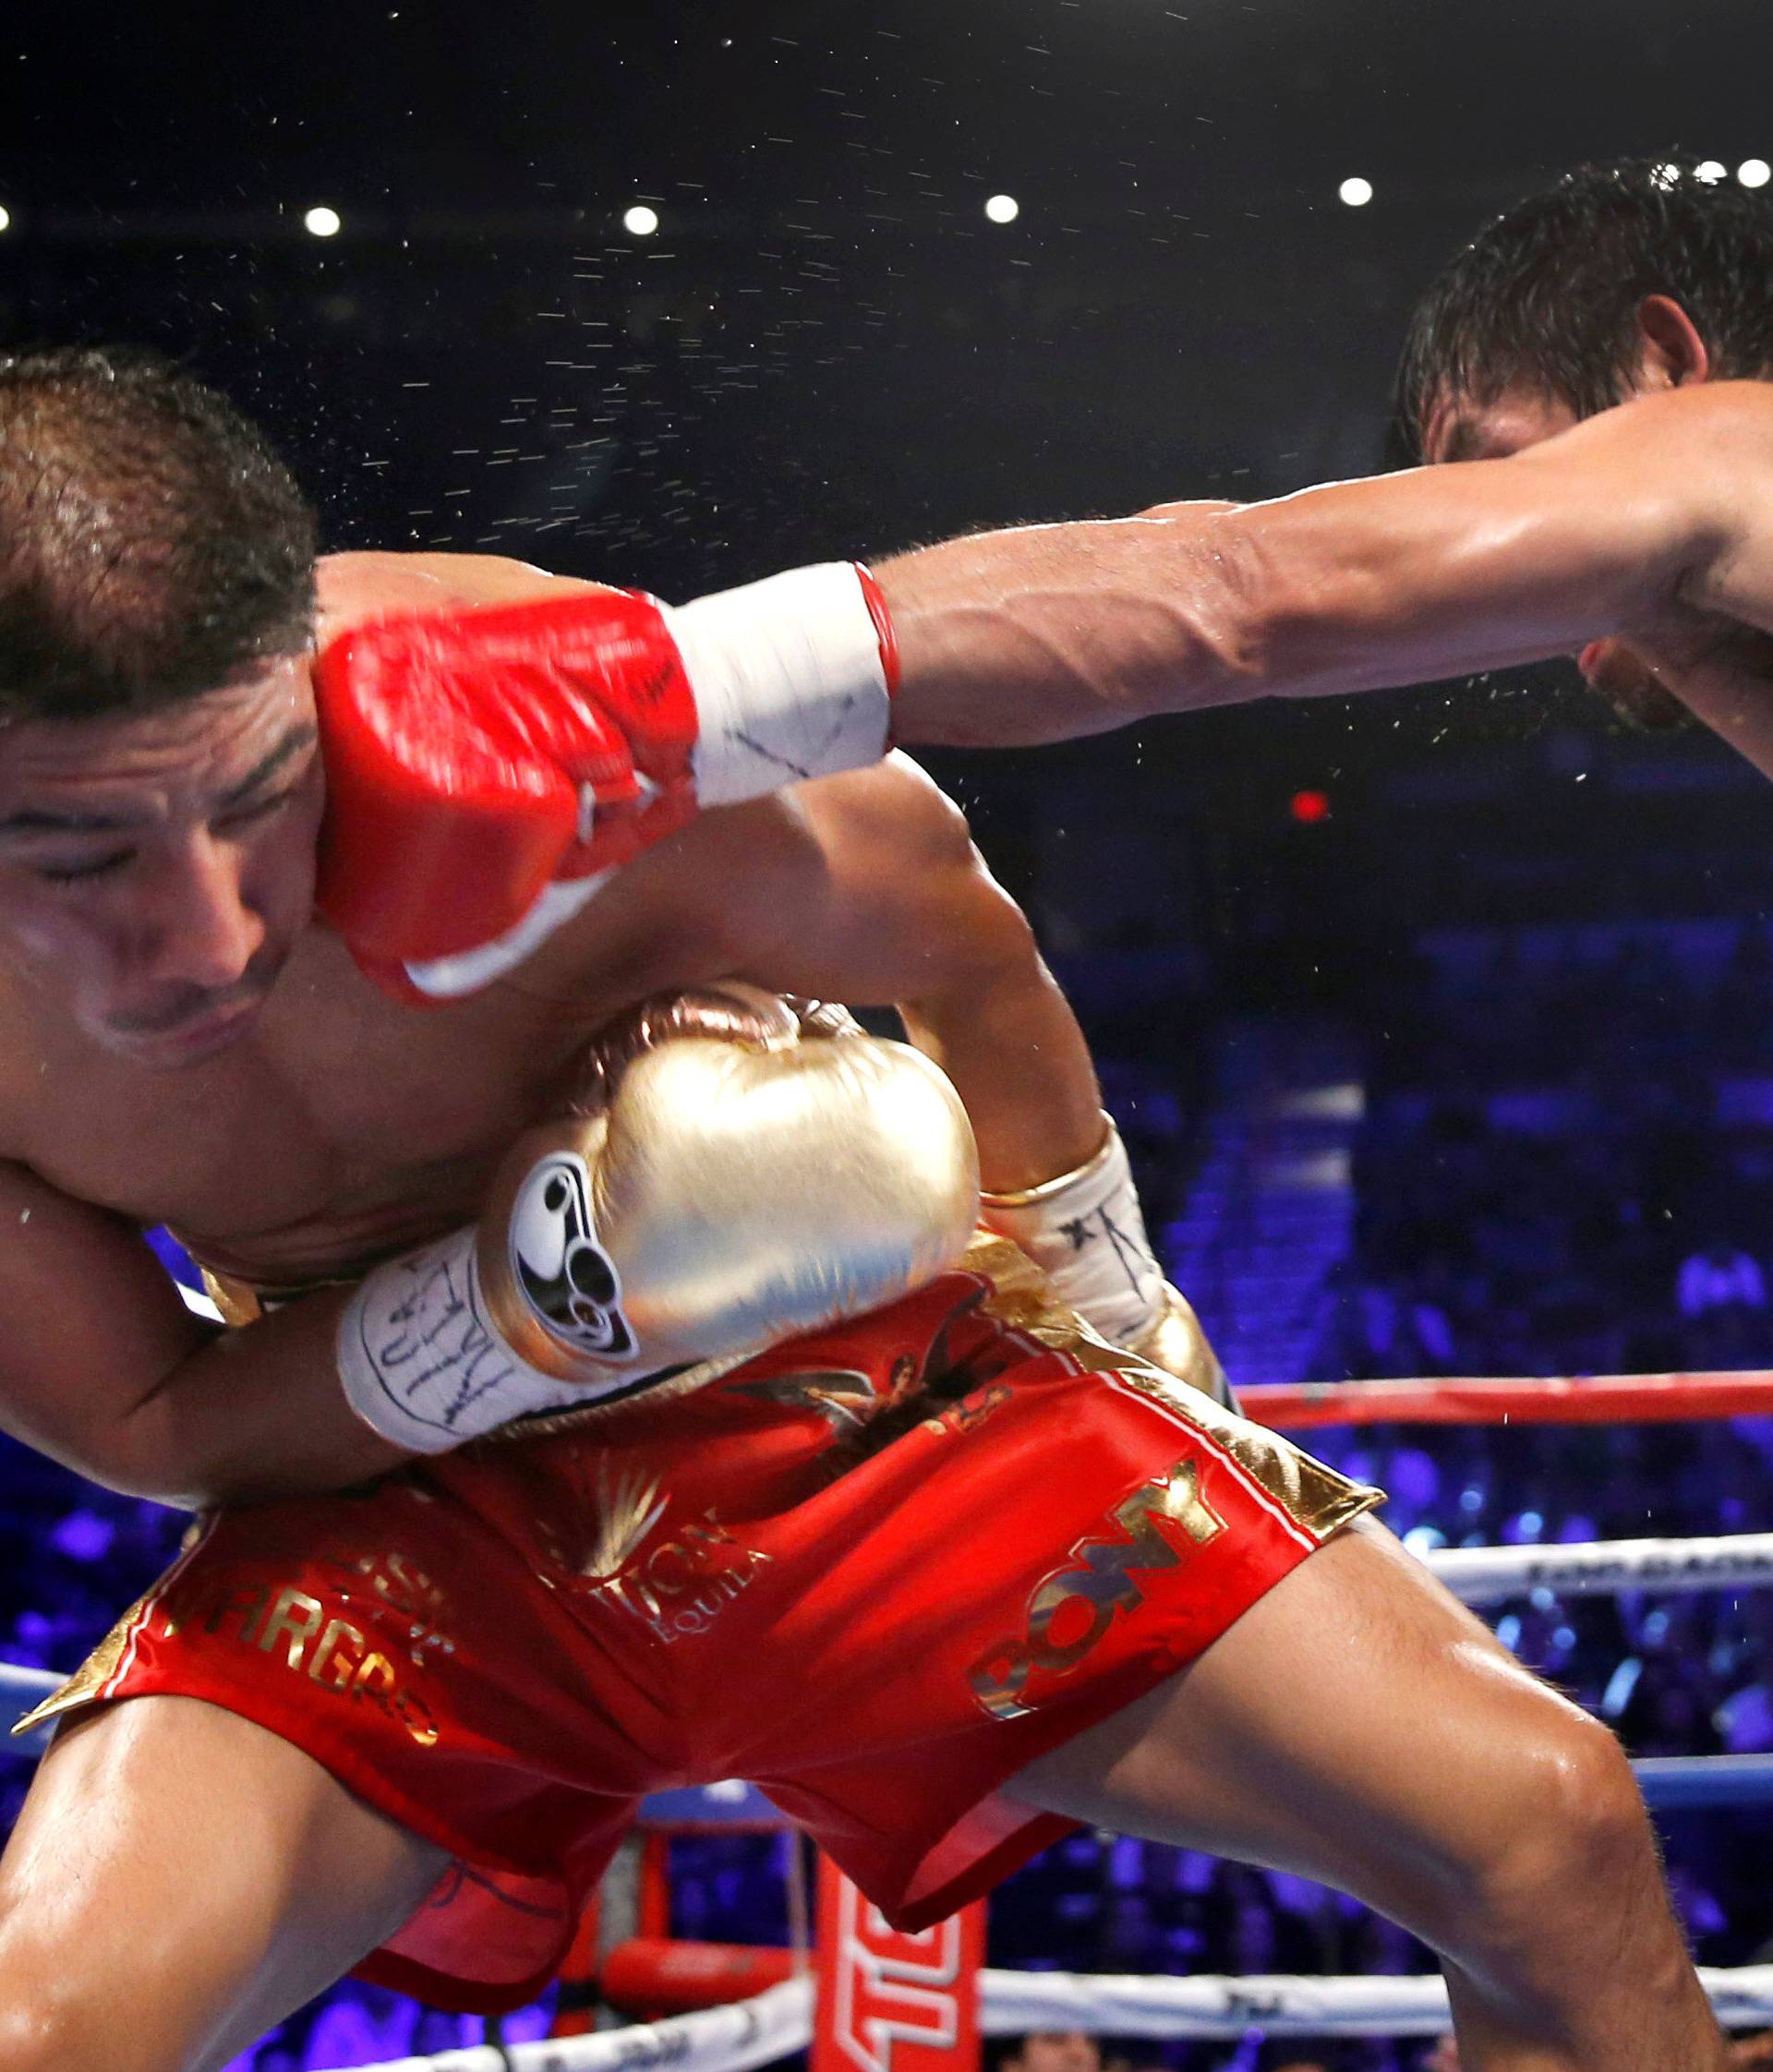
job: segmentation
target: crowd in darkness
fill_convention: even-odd
[[[1345,1273],[1357,1301],[1326,1306],[1315,1373],[1611,1372],[1773,1364],[1773,1331],[1760,1247],[1773,1233],[1773,955],[1765,928],[1750,923],[1721,946],[1708,929],[1503,935],[1447,946],[1400,983],[1397,971],[1369,1009],[1368,1111],[1357,1153],[1357,1239]]]
[[[1602,942],[1501,937],[1424,956],[1407,986],[1393,972],[1368,1020],[1368,1102],[1354,1160],[1355,1248],[1320,1296],[1313,1375],[1644,1371],[1773,1364],[1773,954],[1757,926],[1697,957],[1670,930]],[[1318,1450],[1392,1492],[1389,1523],[1418,1547],[1746,1531],[1763,1526],[1773,1448],[1773,1419],[1650,1427],[1369,1430],[1326,1437]],[[1080,1832],[1009,1880],[992,1904],[991,1960],[1014,1967],[1104,1971],[1393,1973],[1429,1969],[1428,1954],[1404,1933],[1322,1887],[1173,1849]],[[1503,1609],[1499,1629],[1522,1656],[1611,1723],[1635,1754],[1773,1752],[1773,1593],[1561,1599],[1543,1592]],[[0,1448],[0,1653],[21,1664],[71,1665],[174,1552],[183,1522],[171,1512],[100,1493],[12,1445]],[[1767,1814],[1685,1813],[1664,1824],[1675,1896],[1702,1962],[1743,1964],[1773,1943]],[[259,2049],[253,2072],[278,2072],[428,2052],[479,2039],[480,2024],[346,1986]],[[674,1933],[737,1941],[786,1938],[780,1838],[706,1838],[676,1844]],[[1241,2046],[1121,2044],[1110,2059],[1202,2072],[1411,2072],[1449,2063],[1422,2043],[1285,2043],[1253,2037]],[[8,1821],[28,1775],[15,1764],[0,1771]],[[544,2028],[540,2009],[506,2026],[513,2038]]]

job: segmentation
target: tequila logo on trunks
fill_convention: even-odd
[[[605,1360],[624,1361],[635,1357],[636,1342],[621,1307],[621,1286],[614,1263],[596,1239],[589,1174],[584,1160],[575,1153],[561,1151],[539,1160],[525,1181],[514,1204],[510,1231],[511,1259],[514,1274],[532,1309],[551,1333],[577,1352]]]
[[[699,1519],[687,1523],[670,1538],[634,1561],[623,1573],[595,1581],[592,1594],[641,1621],[666,1644],[706,1632],[725,1608],[746,1590],[771,1558],[761,1550],[742,1546],[710,1509]]]
[[[1201,1498],[1195,1462],[1186,1461],[1131,1493],[1110,1515],[1121,1537],[1085,1537],[1075,1544],[1066,1566],[1046,1576],[1031,1596],[1023,1633],[997,1642],[976,1661],[969,1674],[975,1697],[985,1711],[998,1719],[1012,1719],[1035,1709],[1044,1693],[1035,1688],[1075,1668],[1097,1646],[1118,1611],[1134,1609],[1146,1596],[1135,1575],[1176,1569],[1193,1548],[1209,1543],[1224,1530],[1224,1521]]]

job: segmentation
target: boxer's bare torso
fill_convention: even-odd
[[[292,926],[286,961],[245,1032],[188,1062],[141,1061],[90,1035],[18,948],[0,965],[0,1313],[13,1343],[0,1374],[0,1423],[104,1479],[140,1480],[85,1444],[77,1403],[130,1395],[117,1370],[140,1359],[135,1394],[182,1345],[157,1288],[151,1296],[133,1226],[169,1223],[208,1267],[262,1287],[294,1288],[356,1275],[368,1262],[472,1219],[498,1161],[525,1125],[547,1110],[592,1030],[646,994],[732,975],[794,991],[928,1006],[926,1042],[949,1066],[984,1135],[1037,1177],[1088,1156],[1100,1126],[1087,1055],[1019,919],[971,855],[957,816],[920,773],[901,762],[704,817],[615,874],[576,918],[508,979],[446,1008],[410,1007],[378,992],[324,925]],[[321,640],[369,611],[486,602],[533,592],[555,581],[513,562],[365,554],[321,564]],[[42,861],[103,861],[106,839],[0,849],[0,942],[22,904],[43,896],[29,880]],[[72,787],[10,783],[0,741],[0,812],[87,802],[77,741]],[[273,715],[235,756],[237,764],[290,722]],[[70,1326],[68,1304],[105,1320],[102,1338]],[[979,1012],[964,1000],[970,969],[978,986]],[[174,1490],[213,1491],[200,1475]]]

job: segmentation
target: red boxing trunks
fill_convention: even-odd
[[[976,1895],[1071,1824],[1002,1799],[999,1789],[1034,1758],[1124,1706],[1198,1656],[1289,1571],[1379,1497],[1088,1333],[1012,1247],[981,1239],[968,1266],[854,1323],[783,1344],[698,1390],[563,1417],[415,1466],[357,1492],[218,1514],[38,1719],[133,1695],[181,1693],[226,1707],[302,1747],[371,1806],[450,1851],[454,1863],[427,1904],[362,1971],[445,2006],[495,2012],[534,1996],[560,1964],[579,1912],[644,1794],[661,1788],[743,1777],[763,1787],[899,1925],[924,1926]]]

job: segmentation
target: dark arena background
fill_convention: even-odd
[[[1444,259],[1490,215],[1583,160],[1666,156],[1671,176],[1765,184],[1773,154],[1773,14],[1732,0],[1660,8],[1637,0],[923,0],[482,8],[381,0],[353,9],[14,8],[0,30],[0,345],[126,341],[159,347],[225,388],[269,427],[320,506],[327,546],[490,550],[682,599],[815,558],[870,554],[1002,523],[1124,512],[1180,498],[1260,499],[1381,467],[1390,381],[1409,308]],[[1562,667],[1359,699],[1188,717],[1054,751],[929,758],[1035,927],[1092,1041],[1171,1275],[1196,1303],[1236,1381],[1658,1372],[1773,1366],[1773,789],[1706,733],[1629,733]],[[1378,1426],[1321,1435],[1321,1451],[1391,1489],[1390,1523],[1420,1549],[1765,1529],[1773,1419],[1591,1428]],[[1086,1833],[1017,1874],[993,1902],[991,1962],[1081,1972],[1386,1974],[1430,1968],[1404,1933],[1316,1885]],[[1564,1596],[1542,1587],[1492,1610],[1505,1640],[1647,1756],[1773,1753],[1773,1620],[1764,1594]],[[6,1441],[0,1655],[22,1666],[71,1668],[168,1556],[182,1521],[87,1486]],[[1746,1966],[1773,1944],[1773,1818],[1766,1808],[1661,1815],[1676,1897],[1703,1963]],[[269,2072],[380,2061],[478,2042],[487,2025],[346,1984],[237,2063]],[[699,1837],[672,1845],[670,1933],[718,1941],[786,1941],[785,1839]],[[1101,2040],[1123,2065],[1374,2072],[1451,2062],[1431,2042],[1268,2039],[1254,2026],[1240,2043]],[[504,2023],[507,2041],[548,2033],[552,2002]],[[22,1760],[0,1769],[8,1821],[30,1778]]]

